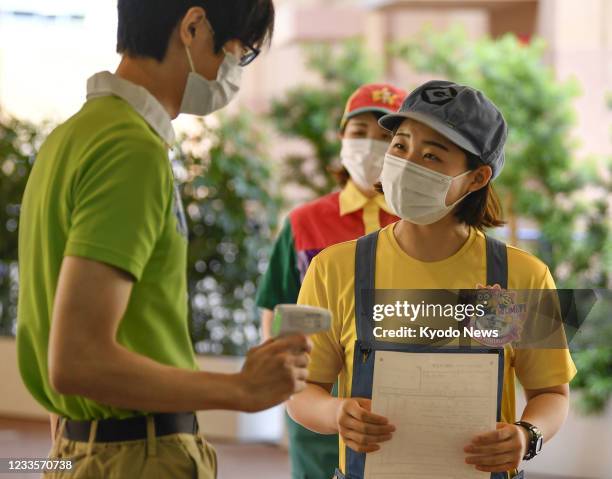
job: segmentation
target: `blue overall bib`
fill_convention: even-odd
[[[421,346],[377,341],[374,337],[372,313],[374,302],[376,254],[378,231],[357,239],[355,258],[355,314],[357,339],[354,347],[352,390],[351,397],[371,398],[375,356],[377,350],[436,352],[486,352],[498,355],[500,363],[500,375],[498,383],[498,397],[497,418],[499,422],[501,414],[501,392],[503,384],[503,349],[445,348],[428,349]],[[508,269],[506,245],[498,240],[486,236],[486,259],[487,285],[499,284],[502,289],[507,289],[508,279]],[[357,452],[345,446],[345,475],[337,469],[334,478],[339,479],[363,479],[366,454]],[[508,473],[491,473],[491,479],[507,479]],[[524,479],[522,471],[513,479]]]

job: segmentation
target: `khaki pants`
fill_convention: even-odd
[[[61,420],[49,457],[49,459],[72,460],[72,469],[68,471],[49,472],[43,475],[43,479],[215,479],[217,475],[216,454],[212,446],[207,443],[201,433],[195,435],[182,433],[159,437],[155,437],[153,417],[147,417],[147,439],[132,441],[105,443],[97,443],[93,441],[97,427],[97,422],[93,420],[89,442],[72,441],[62,437],[66,419]]]

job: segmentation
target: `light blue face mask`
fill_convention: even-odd
[[[191,70],[189,74],[185,91],[180,109],[180,113],[202,116],[208,115],[225,107],[234,99],[240,88],[242,69],[239,64],[239,60],[232,54],[225,52],[225,58],[220,66],[215,80],[208,80],[196,72],[189,48],[185,46]]]

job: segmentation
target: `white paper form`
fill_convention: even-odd
[[[498,377],[498,356],[490,353],[421,353],[386,351],[376,351],[373,382],[372,411],[386,417],[396,428],[391,441],[381,444],[381,450],[366,455],[365,479],[488,479],[491,474],[475,470],[474,466],[465,464],[466,455],[463,450],[474,435],[496,429]]]

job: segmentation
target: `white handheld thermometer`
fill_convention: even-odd
[[[275,307],[274,312],[274,317],[272,325],[272,335],[275,336],[297,333],[309,335],[329,330],[331,326],[331,314],[329,310],[323,308],[291,304],[280,304]]]

